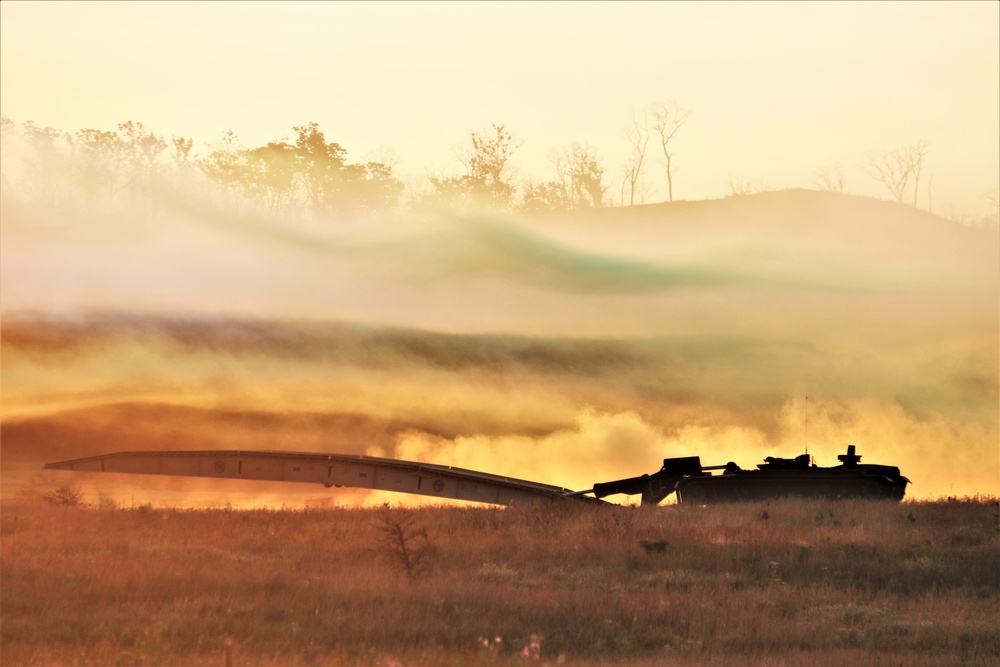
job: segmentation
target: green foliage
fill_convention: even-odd
[[[529,179],[524,186],[520,209],[529,213],[536,213],[563,209],[568,208],[568,201],[565,189],[561,183],[552,181],[537,183]]]
[[[231,130],[227,130],[206,158],[197,161],[197,165],[210,180],[238,200],[246,169],[243,163],[243,150],[239,147],[237,135]]]
[[[387,215],[397,208],[403,185],[393,174],[391,166],[378,162],[347,164],[347,151],[337,143],[328,141],[316,122],[294,127],[295,139],[269,142],[263,146],[247,149],[240,146],[234,132],[225,133],[220,143],[199,166],[208,178],[230,193],[236,203],[248,205],[271,214],[306,214],[313,219],[338,218],[361,214]]]
[[[190,191],[202,177],[226,195],[235,207],[276,215],[307,216],[316,219],[341,219],[361,215],[389,215],[396,211],[404,188],[390,165],[377,161],[349,164],[345,148],[328,140],[315,122],[293,127],[293,136],[251,148],[243,147],[234,131],[226,131],[204,156],[196,157],[194,139],[182,137],[163,138],[136,121],[121,122],[113,131],[90,128],[68,133],[26,121],[19,130],[11,120],[4,117],[4,195],[45,211],[81,208],[104,215],[125,213],[153,218],[161,213],[167,196],[180,184]],[[24,169],[13,178],[11,144],[25,148],[18,156]]]
[[[518,146],[514,141],[513,135],[501,124],[493,123],[490,130],[470,133],[471,148],[462,159],[467,171],[466,180],[473,198],[501,207],[509,205],[513,198],[514,186],[510,183],[511,159]]]
[[[174,161],[177,166],[181,168],[185,168],[189,166],[194,141],[192,138],[176,137],[172,137],[171,142],[174,148]]]
[[[206,182],[219,190],[236,209],[275,216],[304,217],[315,220],[347,221],[359,217],[390,217],[399,211],[405,188],[395,172],[392,159],[350,163],[345,147],[328,139],[316,121],[292,127],[290,135],[249,148],[230,129],[199,155],[193,138],[173,136],[169,140],[147,129],[141,122],[129,120],[110,130],[89,128],[70,133],[28,122],[18,125],[3,117],[4,153],[4,194],[43,211],[70,210],[83,204],[86,210],[101,214],[158,217],[178,190],[190,194]],[[594,150],[586,144],[573,143],[551,154],[555,180],[518,183],[513,158],[521,143],[500,122],[468,134],[468,143],[459,151],[458,160],[464,171],[461,175],[429,177],[430,192],[409,194],[409,203],[536,212],[605,206],[606,197],[605,170]],[[28,152],[11,161],[7,145],[27,146]],[[18,160],[27,170],[9,179]]]
[[[583,208],[598,208],[603,206],[607,189],[603,182],[604,170],[599,158],[590,146],[574,143],[550,154],[550,160],[556,172],[557,180],[539,183],[529,180],[525,184],[520,208],[528,212],[537,212],[555,210],[567,210]]]
[[[459,159],[465,169],[465,175],[449,177],[433,177],[429,179],[433,192],[426,198],[432,202],[439,202],[454,206],[469,204],[502,210],[513,208],[516,188],[513,182],[514,169],[511,160],[519,145],[512,134],[501,124],[493,123],[489,129],[471,132],[469,136],[469,143],[460,150]]]
[[[314,121],[306,125],[292,127],[297,134],[295,143],[290,148],[296,175],[303,189],[314,219],[324,216],[330,213],[344,186],[344,168],[346,152],[338,143],[327,142],[323,133]]]
[[[295,208],[296,178],[297,171],[294,152],[294,148],[283,142],[270,142],[264,146],[245,151],[245,172],[243,178],[247,197],[269,213],[278,213]]]

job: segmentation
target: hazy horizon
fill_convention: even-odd
[[[40,221],[27,209],[6,207],[2,248],[4,493],[66,481],[66,473],[37,470],[43,462],[124,449],[280,449],[386,455],[470,468],[578,488],[600,481],[650,472],[667,456],[701,455],[706,462],[753,465],[767,455],[796,456],[804,447],[826,466],[849,444],[856,444],[867,462],[897,465],[914,481],[909,498],[997,492],[998,268],[996,230],[964,227],[901,204],[836,193],[788,190],[709,202],[593,210],[532,221],[511,214],[444,212],[391,227],[363,225],[305,233],[295,220],[268,220],[219,208],[174,210],[162,202],[165,219],[144,222],[86,216],[87,227],[74,230],[66,220]],[[90,492],[214,505],[224,493],[234,504],[372,501],[366,494],[266,485],[157,480],[123,482],[110,477],[82,482]]]

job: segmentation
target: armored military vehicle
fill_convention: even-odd
[[[662,469],[654,474],[597,484],[590,490],[575,493],[582,494],[593,493],[595,497],[601,498],[618,493],[641,495],[642,504],[657,504],[671,493],[676,493],[678,501],[684,503],[703,503],[745,501],[790,497],[845,499],[854,498],[902,500],[909,480],[901,475],[898,467],[873,464],[861,464],[854,445],[849,445],[846,453],[838,456],[842,464],[832,467],[818,467],[807,453],[790,459],[769,457],[754,470],[744,470],[733,462],[715,466],[702,466],[699,457],[666,458]],[[721,469],[721,475],[712,473]]]
[[[853,445],[840,457],[840,466],[825,468],[814,465],[807,454],[791,459],[769,457],[754,470],[744,470],[731,461],[725,465],[702,466],[698,456],[664,459],[663,467],[656,473],[593,485],[591,489],[580,491],[500,475],[440,465],[361,455],[275,451],[145,451],[116,453],[45,464],[46,469],[107,473],[148,474],[314,483],[330,487],[348,487],[390,491],[500,505],[548,503],[568,498],[595,502],[614,494],[640,495],[642,505],[656,505],[675,492],[680,503],[728,502],[786,497],[864,498],[901,500],[909,481],[893,466],[863,464]]]

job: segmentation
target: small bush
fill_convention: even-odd
[[[399,507],[394,508],[387,502],[379,511],[376,527],[380,532],[382,540],[382,552],[391,560],[399,564],[409,579],[413,579],[427,572],[429,564],[429,556],[434,551],[425,527],[415,528],[416,516],[412,510]]]
[[[43,496],[43,499],[50,504],[63,507],[79,507],[84,505],[82,492],[70,485],[61,485]]]
[[[644,539],[639,541],[641,548],[647,553],[665,553],[667,549],[668,543],[666,539],[658,539],[646,540]]]

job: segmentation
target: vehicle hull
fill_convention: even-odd
[[[897,469],[885,471],[872,471],[855,469],[811,468],[803,470],[773,471],[743,471],[715,476],[698,476],[686,478],[677,483],[676,490],[679,502],[696,503],[736,502],[775,499],[784,497],[844,499],[902,500],[908,480],[900,475]]]

